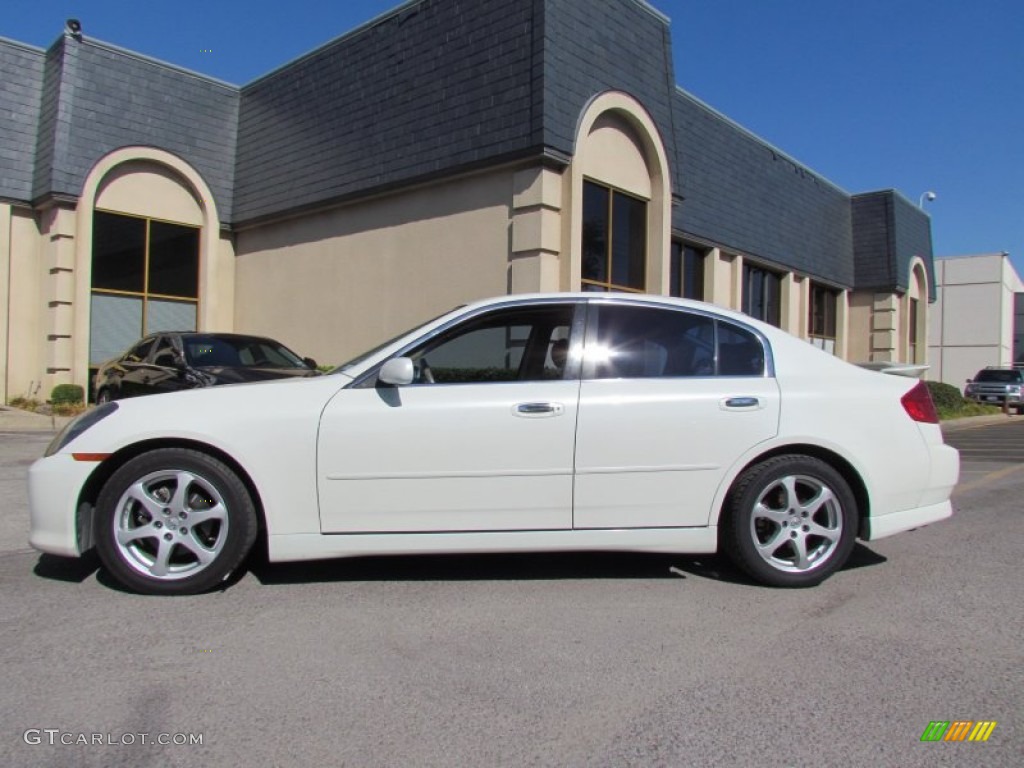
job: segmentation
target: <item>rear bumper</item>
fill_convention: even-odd
[[[888,514],[880,517],[873,517],[869,519],[867,540],[873,541],[917,528],[952,516],[952,505],[950,500],[935,504]]]
[[[952,513],[951,494],[959,478],[959,453],[956,449],[944,444],[935,444],[930,447],[930,462],[929,481],[916,507],[868,518],[866,539],[871,541],[908,531],[950,517]]]

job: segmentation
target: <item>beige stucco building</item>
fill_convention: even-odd
[[[1016,308],[1024,294],[1024,283],[1015,270],[1008,253],[998,253],[936,258],[935,264],[938,286],[937,299],[930,316],[930,378],[956,386],[962,390],[966,381],[974,376],[977,371],[988,366],[1007,367],[1015,362],[1015,332],[1023,329],[1016,329]]]
[[[849,360],[925,361],[933,277],[928,217],[895,191],[851,195],[674,85],[668,19],[642,0],[499,3],[479,0],[461,9],[453,2],[410,2],[244,87],[230,85],[68,32],[46,51],[0,40],[1,73],[17,85],[0,95],[15,120],[0,129],[0,297],[1,395],[46,397],[57,382],[87,384],[91,368],[145,334],[174,329],[233,330],[270,335],[323,363],[337,363],[415,323],[472,299],[511,292],[611,290],[683,295],[746,311]],[[609,56],[595,61],[587,36],[607,47]]]

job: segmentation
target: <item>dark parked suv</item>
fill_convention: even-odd
[[[994,404],[1002,406],[1005,402],[1007,406],[1016,408],[1018,414],[1024,414],[1024,368],[1012,368],[988,367],[979,371],[972,380],[968,380],[965,390],[965,397],[978,403]]]

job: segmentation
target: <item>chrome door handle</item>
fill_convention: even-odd
[[[732,397],[725,400],[723,404],[724,408],[729,409],[753,409],[761,406],[761,401],[756,397]]]
[[[561,403],[545,402],[529,402],[515,405],[513,411],[517,416],[528,417],[544,417],[560,415],[564,411],[564,407]]]

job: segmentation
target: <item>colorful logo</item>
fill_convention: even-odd
[[[926,728],[920,739],[923,742],[952,741],[970,741],[983,742],[988,740],[997,725],[997,721],[931,721]]]

